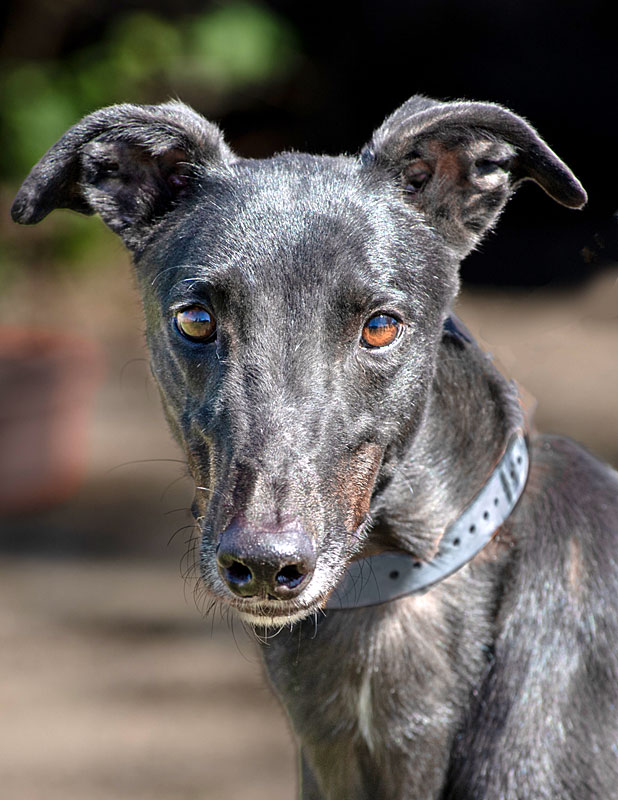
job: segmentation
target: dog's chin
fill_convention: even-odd
[[[251,610],[235,608],[236,615],[245,623],[250,625],[255,628],[280,630],[282,628],[290,627],[296,623],[313,615],[319,611],[319,606],[292,610],[280,613],[277,609],[270,607],[262,609],[258,608]]]

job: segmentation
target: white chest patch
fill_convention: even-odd
[[[365,670],[358,692],[357,701],[357,710],[358,716],[357,720],[359,732],[365,741],[370,752],[374,751],[373,713],[372,700],[371,675],[370,670]]]

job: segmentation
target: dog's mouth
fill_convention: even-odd
[[[279,629],[291,626],[313,615],[320,613],[321,605],[298,608],[283,609],[274,603],[259,605],[252,608],[246,606],[234,608],[237,616],[245,623],[255,628]]]
[[[256,628],[280,628],[290,626],[307,618],[321,614],[331,592],[338,582],[338,578],[330,574],[330,570],[317,570],[301,594],[296,598],[287,600],[265,597],[241,598],[227,594],[224,602],[228,604],[243,622]]]

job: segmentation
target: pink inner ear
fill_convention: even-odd
[[[157,163],[161,174],[174,196],[180,196],[187,187],[189,180],[188,172],[189,168],[187,152],[179,148],[174,148],[162,154],[157,157]]]
[[[403,175],[404,188],[407,194],[414,194],[418,193],[433,175],[433,169],[425,160],[418,158],[411,162],[404,170]]]
[[[456,147],[448,147],[448,145],[429,141],[427,147],[434,165],[434,172],[437,172],[440,177],[449,179],[452,183],[458,183],[462,174],[462,165],[458,156],[458,151]]]
[[[175,196],[181,195],[186,188],[188,181],[188,176],[174,173],[171,173],[167,178],[167,182]]]
[[[433,176],[436,173],[441,181],[456,185],[462,183],[464,169],[456,149],[434,141],[424,142],[422,147],[423,155],[416,158],[405,167],[403,175],[405,191],[409,194],[415,194],[421,191]]]

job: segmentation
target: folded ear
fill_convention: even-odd
[[[469,252],[497,219],[503,206],[520,183],[526,180],[534,180],[556,201],[570,208],[582,208],[587,198],[584,189],[570,170],[552,151],[525,120],[496,104],[469,102],[440,102],[415,95],[384,122],[363,152],[363,161],[385,166],[400,179],[406,202],[418,208],[428,221],[462,257]]]
[[[38,222],[55,208],[67,208],[86,214],[98,213],[111,229],[122,236],[128,247],[136,249],[149,225],[159,219],[183,197],[189,194],[200,167],[221,165],[234,159],[217,127],[180,102],[170,102],[162,105],[144,106],[125,104],[106,107],[86,117],[71,129],[44,155],[25,180],[13,204],[12,215],[16,222],[30,224]]]

